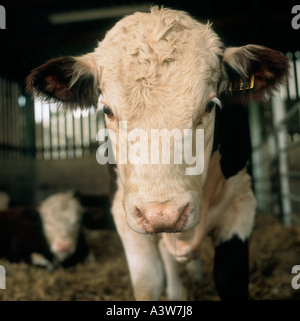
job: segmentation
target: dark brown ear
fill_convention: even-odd
[[[251,98],[258,101],[264,101],[268,95],[272,94],[273,91],[277,89],[280,84],[286,84],[289,73],[289,63],[286,57],[281,53],[263,46],[253,45],[248,45],[240,47],[232,47],[228,48],[224,51],[223,60],[227,81],[226,82],[226,86],[223,86],[224,94],[236,101],[243,103],[247,103]]]
[[[66,107],[77,108],[77,107],[86,108],[93,106],[97,106],[97,103],[100,92],[98,85],[97,67],[91,53],[80,57],[63,57],[51,60],[33,70],[26,79],[26,89],[28,93],[35,97],[41,98],[42,100],[58,102]]]

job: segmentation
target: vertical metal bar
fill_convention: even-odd
[[[296,95],[296,99],[299,100],[299,89],[298,84],[297,69],[297,59],[296,52],[293,56],[293,65],[294,71],[295,87]]]
[[[49,110],[49,147],[50,159],[53,159],[53,154],[52,137],[52,117],[51,106],[49,102],[48,106]]]
[[[256,101],[252,101],[248,109],[249,117],[249,125],[250,129],[251,141],[253,148],[252,156],[253,168],[252,167],[254,182],[254,190],[258,191],[262,190],[267,191],[266,195],[256,192],[257,203],[258,209],[264,213],[269,211],[270,204],[269,195],[270,188],[267,181],[263,181],[258,178],[262,177],[266,177],[268,175],[268,171],[267,164],[265,160],[265,156],[266,156],[264,152],[262,135],[263,129],[261,116],[260,111],[260,107]]]
[[[1,128],[1,139],[2,149],[1,154],[4,155],[5,153],[5,97],[4,84],[4,80],[5,79],[1,78],[1,117],[2,121]]]
[[[11,156],[11,82],[9,81],[7,81],[6,94],[6,101],[7,119],[7,143],[8,155]]]
[[[62,115],[64,115],[64,130],[65,136],[64,134],[65,138],[65,147],[66,159],[67,159],[69,155],[68,156],[69,152],[68,140],[67,129],[68,131],[67,121],[67,112],[66,112]]]
[[[4,155],[7,155],[7,119],[7,102],[6,85],[6,81],[7,80],[3,79],[3,137],[4,151]]]
[[[41,103],[41,146],[42,158],[44,161],[45,157],[45,141],[44,132],[45,134],[44,129],[44,113],[43,115],[44,109],[44,105],[45,104]]]
[[[13,84],[10,80],[9,82],[8,99],[8,116],[9,114],[8,123],[8,132],[9,142],[10,156],[12,157],[14,153],[13,152],[13,131],[14,121],[12,117],[13,112],[13,95],[12,88]]]
[[[11,139],[12,149],[12,153],[13,157],[16,157],[16,113],[17,111],[16,106],[18,103],[18,93],[16,89],[16,85],[13,81],[13,83],[11,83],[11,114],[14,116],[10,119],[12,119],[11,128],[11,135],[12,135]]]
[[[19,121],[19,112],[20,108],[18,98],[22,93],[21,87],[17,84],[16,85],[16,92],[15,109],[15,117],[14,115],[15,123],[15,132],[16,150],[16,156],[19,156],[19,125],[18,127]]]
[[[288,161],[286,149],[286,137],[287,133],[286,126],[280,126],[277,133],[276,132],[277,137],[278,151],[280,151],[278,157],[279,162],[280,184],[282,204],[283,218],[283,223],[288,226],[292,221],[292,212],[291,201],[289,197],[290,191],[289,179],[286,173],[288,173]],[[275,93],[275,94],[272,98],[273,120],[275,127],[284,119],[285,115],[285,111],[284,104],[280,97],[279,93]]]
[[[57,106],[56,111],[56,117],[57,133],[57,145],[58,159],[60,159],[60,135],[59,120],[59,111]]]
[[[80,134],[81,150],[81,154],[82,152],[81,157],[85,156],[84,155],[84,151],[83,136],[83,119],[81,109],[80,111]]]
[[[92,148],[91,133],[91,113],[89,109],[88,114],[88,133],[89,149],[89,154],[91,157],[92,153]]]
[[[289,77],[288,82],[286,87],[287,99],[287,103],[288,109],[287,107],[288,111],[292,106],[291,96],[290,92],[291,80]],[[286,56],[289,61],[290,67],[291,69],[292,65],[290,64],[292,64],[291,60],[293,59],[293,54],[289,52]]]
[[[3,153],[3,146],[2,146],[4,142],[3,139],[4,141],[4,112],[3,95],[3,81],[1,77],[0,78],[0,154],[2,157]]]
[[[73,157],[76,158],[76,150],[75,135],[75,119],[73,111],[72,114],[72,132],[73,138],[72,136],[73,140]]]
[[[22,128],[21,132],[22,138],[22,157],[25,157],[26,153],[26,115],[25,108],[21,108],[21,119]]]

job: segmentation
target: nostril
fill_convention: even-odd
[[[142,212],[141,211],[138,207],[135,207],[135,214],[137,218],[142,218],[143,216]]]
[[[179,217],[180,215],[179,219],[180,218],[184,216],[190,212],[190,206],[188,202],[186,205],[178,209]]]
[[[136,206],[135,205],[135,209],[134,213],[137,219],[139,220],[140,224],[146,225],[150,224],[149,223],[145,216],[144,217],[145,210],[143,209],[141,209]]]

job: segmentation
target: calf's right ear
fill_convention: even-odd
[[[99,84],[98,66],[93,53],[78,57],[67,56],[51,60],[33,70],[26,79],[26,91],[33,96],[49,102],[56,102],[61,103],[64,107],[77,108],[77,107],[86,108],[97,105],[98,98],[100,93]]]

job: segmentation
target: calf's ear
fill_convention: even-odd
[[[61,103],[63,106],[73,108],[86,108],[97,105],[98,98],[100,94],[98,68],[96,60],[92,53],[77,57],[68,56],[51,60],[33,70],[26,79],[26,91],[34,97],[40,98],[45,101]]]
[[[268,95],[278,88],[279,84],[286,84],[289,73],[289,63],[287,59],[282,53],[266,47],[255,45],[247,45],[240,47],[230,47],[225,50],[223,56],[223,62],[226,80],[223,84],[223,93],[227,96],[236,101],[243,103],[247,103],[251,98],[258,101],[264,101]]]

